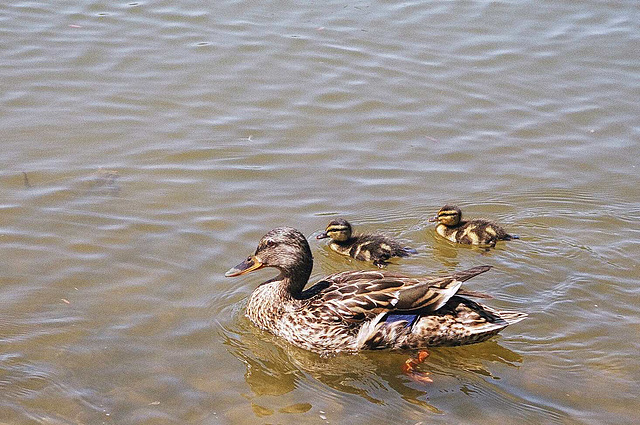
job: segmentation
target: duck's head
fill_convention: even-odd
[[[446,226],[456,226],[460,222],[462,214],[460,208],[454,205],[445,205],[438,211],[437,215],[428,220],[431,222],[437,222]]]
[[[324,232],[316,237],[317,239],[330,238],[333,240],[340,242],[344,242],[350,239],[352,235],[352,228],[349,222],[343,219],[336,219],[329,222]]]
[[[306,279],[308,279],[313,263],[312,254],[308,242],[302,233],[295,229],[290,227],[279,227],[270,231],[262,237],[254,254],[249,256],[241,263],[226,272],[224,276],[233,277],[241,275],[266,267],[273,267],[279,269],[283,275],[289,277],[293,276],[306,275]]]

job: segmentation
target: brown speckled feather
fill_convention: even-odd
[[[360,320],[373,317],[379,313],[395,311],[401,312],[420,309],[424,312],[435,311],[456,293],[462,282],[490,269],[490,266],[481,266],[447,276],[437,278],[425,279],[414,278],[392,273],[377,271],[349,271],[335,274],[324,278],[319,284],[330,283],[314,302],[330,304],[337,313],[346,320]]]

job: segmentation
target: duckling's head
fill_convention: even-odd
[[[437,222],[446,226],[456,226],[460,222],[462,214],[460,208],[454,205],[445,205],[438,211],[437,215],[429,220],[429,221],[433,222],[437,221]]]
[[[343,219],[336,219],[331,221],[330,221],[324,232],[316,237],[317,239],[330,238],[335,241],[344,242],[350,239],[352,235],[352,228],[349,222]]]
[[[262,237],[254,254],[250,256],[244,261],[226,272],[224,276],[231,277],[237,276],[266,267],[273,267],[279,269],[283,275],[287,276],[298,275],[302,274],[308,280],[313,264],[312,254],[308,242],[302,233],[295,229],[290,227],[279,227],[270,231]]]

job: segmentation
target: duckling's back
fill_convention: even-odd
[[[443,224],[439,224],[436,229],[436,232],[450,241],[464,244],[483,245],[494,245],[499,240],[509,240],[515,238],[508,234],[502,227],[488,220],[480,219],[476,219],[465,222],[461,222],[456,226],[448,227]]]
[[[391,257],[406,257],[417,252],[411,248],[404,247],[396,241],[383,235],[367,234],[362,234],[353,237],[345,243],[341,243],[332,241],[330,247],[334,250],[340,253],[362,261],[370,261],[382,268]]]

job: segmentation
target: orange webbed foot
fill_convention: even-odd
[[[430,354],[425,350],[421,350],[418,354],[416,358],[408,358],[402,366],[402,371],[411,379],[419,383],[431,383],[434,381],[429,377],[427,372],[420,372],[415,370],[416,366],[424,362]]]

